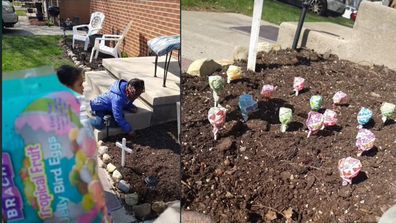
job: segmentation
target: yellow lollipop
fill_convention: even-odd
[[[95,205],[94,201],[93,200],[91,195],[89,194],[85,194],[83,197],[82,202],[81,200],[81,204],[83,208],[83,209],[87,211],[92,209]]]

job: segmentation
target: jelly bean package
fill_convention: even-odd
[[[50,76],[11,80],[3,80],[3,105],[2,180],[2,209],[3,219],[9,222],[106,222],[104,194],[96,171],[96,143],[91,132],[82,126],[79,119],[80,105],[77,99],[70,93],[57,81],[56,76]],[[14,89],[15,93],[11,93]]]

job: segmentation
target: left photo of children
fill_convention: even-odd
[[[112,222],[116,223],[145,222],[180,222],[180,201],[181,193],[179,128],[181,51],[180,38],[180,0],[139,1],[101,0],[36,0],[32,2],[12,0],[2,0],[3,18],[2,49],[2,222]]]

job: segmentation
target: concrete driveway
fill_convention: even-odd
[[[182,70],[186,70],[191,61],[202,58],[209,58],[217,60],[226,59],[231,59],[234,47],[238,45],[248,47],[250,39],[250,33],[252,18],[244,15],[233,13],[201,12],[203,11],[182,11],[181,19],[182,23],[181,36],[182,34],[182,51],[183,63]],[[264,21],[262,20],[261,25],[259,42],[265,41],[270,42],[276,42],[278,34],[278,26]]]

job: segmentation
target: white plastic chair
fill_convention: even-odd
[[[95,38],[95,43],[91,53],[90,60],[90,62],[92,62],[93,56],[96,51],[95,58],[96,59],[97,59],[99,52],[106,54],[111,55],[116,58],[122,57],[121,56],[121,45],[123,40],[127,34],[132,25],[132,21],[130,21],[124,30],[121,35],[114,35],[106,34],[99,38]],[[116,41],[116,43],[114,47],[110,47],[105,45],[106,40],[107,41]]]
[[[76,40],[85,42],[84,43],[84,51],[86,51],[90,42],[90,36],[94,35],[100,32],[101,31],[105,16],[102,12],[95,12],[91,14],[90,22],[87,26],[86,24],[82,25],[73,26],[73,36],[72,47],[74,48]],[[80,30],[81,31],[77,30],[84,27],[88,27],[88,32],[84,33]]]

